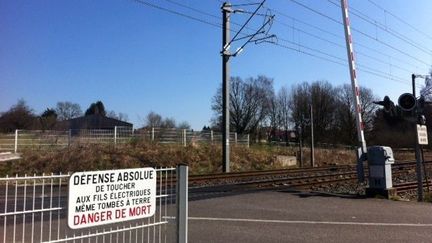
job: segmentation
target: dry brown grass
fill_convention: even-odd
[[[354,150],[350,150],[342,148],[315,148],[315,166],[337,165],[348,164],[352,164],[356,163],[356,155]],[[311,162],[310,148],[306,148],[303,152],[304,162],[305,166],[309,166]]]
[[[177,145],[162,145],[136,142],[120,146],[87,144],[75,145],[69,148],[50,150],[28,150],[22,152],[22,159],[1,164],[0,169],[1,176],[19,174],[63,173],[67,172],[97,170],[154,166],[174,166],[181,163],[189,164],[190,174],[202,174],[222,172],[221,157],[221,148],[217,145],[200,144],[185,147]],[[275,160],[278,155],[296,156],[298,148],[292,147],[272,147],[264,145],[257,145],[250,148],[242,147],[231,147],[231,171],[243,171],[273,169],[282,167]],[[355,155],[354,151],[343,149],[322,149],[316,148],[315,156],[317,165],[342,164],[350,164],[355,163]],[[305,166],[310,165],[310,149],[304,149]]]

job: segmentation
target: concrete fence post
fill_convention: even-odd
[[[117,126],[115,126],[114,129],[114,145],[118,144],[117,143]]]
[[[210,140],[212,144],[214,139],[214,134],[212,129],[210,132]]]
[[[237,132],[235,132],[234,135],[234,142],[236,146],[237,144],[237,140],[238,142],[237,137]]]
[[[176,214],[177,232],[177,243],[187,243],[188,239],[188,165],[178,165],[176,171],[177,176],[176,191],[177,215]]]
[[[15,132],[15,139],[14,148],[14,152],[17,153],[18,147],[18,129],[16,129]]]
[[[155,138],[155,131],[154,127],[152,127],[151,134],[151,141],[153,142]]]
[[[250,146],[250,136],[251,135],[247,134],[247,148],[251,147]]]
[[[183,146],[186,147],[187,145],[187,130],[185,129],[183,129]]]

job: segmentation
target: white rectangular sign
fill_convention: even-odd
[[[72,174],[69,180],[68,215],[68,226],[73,229],[83,228],[131,220],[153,216],[156,210],[156,172],[154,168],[137,168],[135,169],[107,170],[103,171],[77,172]]]
[[[427,127],[424,125],[417,125],[417,130],[418,144],[423,145],[427,145],[428,143]]]

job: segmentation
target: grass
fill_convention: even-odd
[[[75,144],[68,148],[42,149],[33,150],[29,149],[22,151],[22,159],[0,164],[0,176],[13,175],[52,173],[97,170],[142,167],[150,166],[155,167],[161,167],[174,166],[181,163],[189,164],[190,174],[205,174],[222,172],[222,154],[220,145],[200,144],[189,145],[185,147],[178,145],[164,145],[138,141],[132,141],[129,143],[115,147],[111,144]],[[255,145],[248,148],[241,146],[232,146],[230,155],[231,161],[230,167],[232,171],[244,171],[274,169],[283,167],[277,163],[276,157],[281,155],[290,156],[296,156],[298,152],[296,147],[281,147],[262,145]],[[323,149],[315,148],[315,158],[317,166],[333,164],[355,164],[355,155],[354,151],[343,149]],[[304,166],[310,166],[310,149],[304,149]]]

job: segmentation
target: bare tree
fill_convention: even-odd
[[[330,83],[326,81],[317,81],[312,83],[310,92],[311,94],[311,103],[314,108],[313,118],[314,116],[314,126],[317,142],[320,139],[324,141],[327,140],[331,140],[331,136],[329,134],[332,130],[335,125],[335,119],[334,113],[337,108],[336,99],[336,91]],[[307,110],[309,112],[309,106]],[[306,116],[309,118],[309,115]]]
[[[360,93],[361,111],[362,119],[365,125],[364,129],[366,133],[370,132],[373,128],[373,122],[378,106],[372,102],[379,100],[377,99],[380,99],[375,95],[371,89],[364,87],[360,87]]]
[[[178,129],[185,129],[189,130],[191,128],[190,124],[186,121],[182,121],[184,122],[180,122],[177,126]]]
[[[354,97],[353,97],[351,85],[346,84],[341,86],[337,87],[336,92],[337,105],[338,109],[336,111],[336,127],[338,134],[339,139],[341,143],[348,144],[355,144],[357,140],[356,121],[355,115],[356,113],[356,108],[354,104]],[[372,102],[379,99],[373,94],[372,90],[364,87],[360,87],[360,96],[361,110],[362,120],[364,124],[364,129],[365,133],[369,133],[373,127],[373,123],[377,106]]]
[[[429,72],[429,76],[425,77],[425,84],[421,89],[420,94],[425,97],[425,100],[431,102],[432,100],[432,67]]]
[[[106,116],[108,117],[122,121],[128,121],[128,115],[124,113],[121,112],[117,113],[115,111],[111,110],[112,111],[107,112]]]
[[[70,102],[68,101],[64,101],[66,102],[58,102],[56,107],[55,110],[58,116],[58,120],[66,120],[82,116],[82,112],[79,104]]]
[[[176,126],[176,122],[174,118],[165,118],[161,124],[161,127],[164,128],[175,128]]]
[[[291,115],[292,121],[295,125],[302,133],[304,138],[308,138],[310,133],[310,105],[313,105],[314,129],[314,133],[315,141],[320,142],[328,142],[333,140],[336,138],[330,135],[335,126],[335,121],[334,117],[336,108],[337,108],[335,100],[335,90],[329,82],[325,81],[316,81],[310,84],[304,82],[293,87],[291,93],[291,108]]]
[[[268,141],[270,141],[274,139],[278,130],[280,129],[281,125],[281,116],[280,107],[278,103],[278,99],[274,94],[270,99],[270,105],[268,117],[270,127],[270,131],[268,133],[267,138],[268,136]]]
[[[346,144],[354,144],[356,140],[356,131],[355,110],[351,86],[347,84],[337,87],[337,95],[336,100],[338,108],[336,111],[336,119],[337,131],[338,137],[341,143]]]
[[[308,107],[310,103],[310,86],[307,82],[303,82],[303,83],[296,85],[292,87],[290,96],[289,108],[291,111],[291,120],[294,124],[297,130],[304,131],[306,126],[305,120],[308,116]]]
[[[288,87],[283,86],[278,92],[277,98],[277,102],[279,114],[280,123],[279,127],[283,129],[285,134],[285,140],[287,144],[289,143],[288,132],[291,123],[290,120],[291,116],[290,111],[290,101],[289,92],[287,88]]]
[[[147,114],[146,119],[145,126],[150,128],[151,127],[161,127],[162,123],[162,116],[152,111]]]
[[[273,80],[264,76],[259,76],[256,78],[250,78],[243,80],[238,77],[231,78],[230,97],[230,124],[232,129],[239,133],[252,133],[259,134],[259,126],[263,123],[271,108],[271,97],[274,96],[273,85]],[[213,97],[212,108],[215,114],[215,119],[213,119],[214,125],[220,125],[221,123],[222,106],[221,89],[219,88],[215,96]]]

